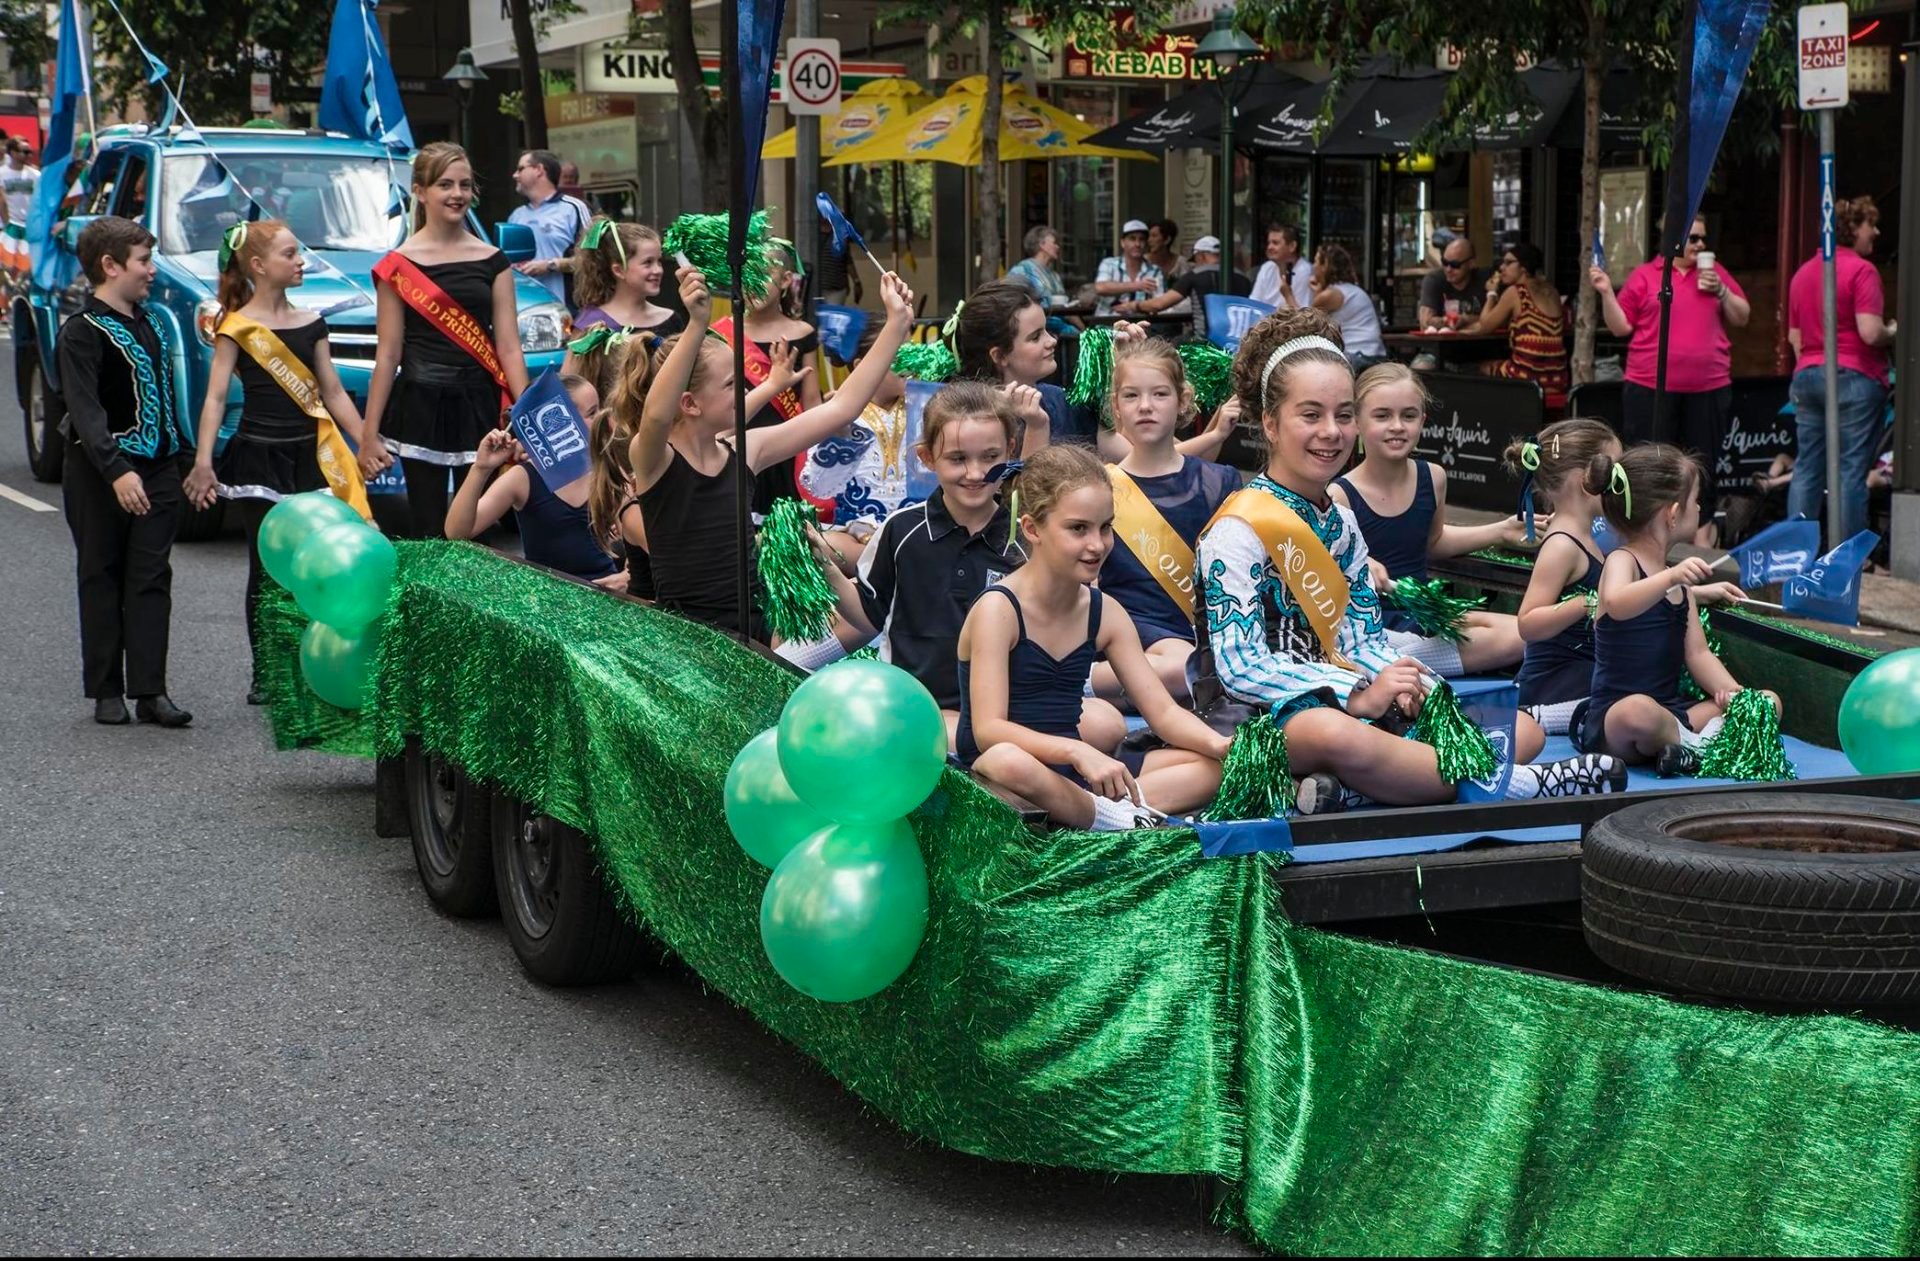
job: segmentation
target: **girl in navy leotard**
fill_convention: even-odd
[[[1386,363],[1365,370],[1354,384],[1362,462],[1328,488],[1333,499],[1353,512],[1368,547],[1375,586],[1385,592],[1401,577],[1426,580],[1428,557],[1454,557],[1495,544],[1515,545],[1525,540],[1525,525],[1517,517],[1475,527],[1446,525],[1447,473],[1437,465],[1414,457],[1430,400],[1418,377],[1404,364]],[[1477,611],[1466,615],[1464,644],[1422,635],[1407,616],[1387,606],[1387,634],[1397,652],[1415,658],[1446,678],[1503,669],[1519,664],[1524,649],[1514,616]]]
[[[1505,455],[1510,470],[1533,475],[1533,490],[1547,505],[1557,526],[1543,536],[1518,616],[1518,629],[1527,646],[1517,678],[1520,705],[1552,736],[1569,732],[1591,689],[1594,660],[1592,619],[1604,555],[1592,536],[1591,521],[1601,512],[1598,498],[1585,491],[1585,469],[1596,454],[1621,455],[1620,441],[1609,426],[1597,420],[1571,419],[1548,425],[1535,439],[1512,443]]]
[[[1691,539],[1698,524],[1699,466],[1689,454],[1661,443],[1631,448],[1617,460],[1606,452],[1593,456],[1586,475],[1586,489],[1599,497],[1608,522],[1625,537],[1625,544],[1607,556],[1600,580],[1592,693],[1575,741],[1584,750],[1609,753],[1635,763],[1652,762],[1661,776],[1698,773],[1698,746],[1711,736],[1739,684],[1708,647],[1696,613],[1699,605],[1733,603],[1746,597],[1734,583],[1712,581],[1709,564],[1695,556],[1668,567],[1664,562],[1672,541]],[[1688,671],[1709,699],[1689,704],[1680,696],[1681,671]],[[1779,698],[1766,693],[1778,709]]]
[[[979,595],[963,626],[958,649],[962,690],[957,749],[976,774],[1033,802],[1063,826],[1112,830],[1153,825],[1165,813],[1184,814],[1207,804],[1217,790],[1228,740],[1175,703],[1149,663],[1127,611],[1092,586],[1112,545],[1113,495],[1105,470],[1090,450],[1062,444],[1038,451],[1015,480],[1028,563]],[[1110,661],[1139,711],[1170,747],[1147,752],[1129,765],[1080,740],[1081,693],[1095,658],[1102,654]]]

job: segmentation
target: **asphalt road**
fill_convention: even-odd
[[[0,1252],[218,1253],[375,1252],[1235,1253],[1242,1247],[1207,1223],[1190,1180],[1119,1178],[991,1164],[910,1140],[685,971],[652,969],[625,986],[560,993],[525,980],[497,924],[456,922],[434,913],[419,889],[407,843],[373,836],[371,765],[313,754],[275,754],[258,711],[245,707],[244,544],[237,538],[176,547],[171,693],[197,716],[189,731],[96,727],[80,692],[71,541],[58,511],[36,511],[0,489],[0,1110]],[[60,488],[33,483],[25,467],[10,343],[0,343],[0,486],[57,508]]]

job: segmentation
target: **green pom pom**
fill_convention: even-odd
[[[1233,356],[1207,342],[1187,342],[1178,346],[1177,351],[1184,364],[1188,383],[1193,387],[1197,408],[1204,414],[1215,411],[1232,394],[1231,373]]]
[[[1435,748],[1440,777],[1451,783],[1488,778],[1499,767],[1499,760],[1486,736],[1460,708],[1457,695],[1444,679],[1427,694],[1417,721],[1410,734],[1414,738]]]
[[[1486,605],[1487,597],[1462,598],[1447,595],[1444,579],[1421,581],[1405,576],[1381,594],[1383,601],[1413,617],[1421,634],[1444,639],[1457,644],[1465,641],[1464,621],[1466,614]]]
[[[950,380],[957,374],[959,366],[953,351],[943,339],[927,342],[911,342],[903,344],[896,353],[892,365],[892,371],[906,378],[925,382],[938,383]]]
[[[722,295],[733,286],[733,271],[728,252],[729,214],[683,214],[669,226],[662,240],[663,252],[668,259],[683,253],[691,265],[703,273],[712,292]],[[770,275],[766,254],[769,241],[766,210],[759,210],[750,216],[740,277],[743,296],[756,297],[765,291]]]
[[[768,627],[784,639],[815,641],[829,633],[837,600],[806,533],[816,520],[815,508],[799,500],[789,498],[775,501],[760,532],[757,565],[764,592]]]
[[[1068,402],[1077,405],[1090,405],[1096,407],[1103,425],[1111,429],[1111,390],[1113,354],[1111,329],[1095,327],[1086,330],[1080,335],[1075,375],[1066,393]]]
[[[1204,821],[1248,820],[1280,817],[1293,807],[1297,788],[1291,772],[1284,730],[1268,712],[1242,725],[1236,732],[1222,766],[1221,786],[1212,804],[1199,817]]]
[[[1756,689],[1744,689],[1731,698],[1720,729],[1700,750],[1702,777],[1754,781],[1775,781],[1797,779],[1796,769],[1786,755],[1780,733],[1778,713],[1766,694]]]

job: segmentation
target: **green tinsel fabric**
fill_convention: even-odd
[[[1075,375],[1066,392],[1067,400],[1073,404],[1093,407],[1106,427],[1111,428],[1111,396],[1113,353],[1112,333],[1108,327],[1096,326],[1085,330],[1079,338]]]
[[[892,365],[893,372],[909,379],[932,383],[942,383],[951,379],[958,371],[958,361],[951,348],[943,339],[926,342],[909,342],[902,345],[896,353]]]
[[[401,543],[397,600],[378,664],[378,699],[364,721],[388,756],[413,735],[483,779],[588,832],[629,910],[712,986],[825,1067],[865,1102],[906,1129],[957,1149],[1004,1161],[1122,1171],[1219,1174],[1230,1186],[1222,1217],[1269,1248],[1288,1253],[1909,1253],[1920,1243],[1920,1038],[1848,1019],[1771,1017],[1700,1007],[1471,964],[1289,925],[1266,856],[1202,860],[1190,831],[1037,834],[955,771],[912,819],[927,860],[932,902],[926,941],[908,974],[874,999],[842,1006],[809,1001],[778,979],[755,940],[766,875],[731,840],[719,790],[734,753],[776,719],[796,677],[712,630],[550,577],[465,543]],[[292,656],[295,617],[269,618],[262,652]],[[276,726],[304,721],[290,697],[276,695]]]
[[[764,592],[767,626],[783,639],[815,641],[830,632],[837,600],[806,535],[807,528],[817,523],[815,507],[796,499],[785,498],[774,501],[760,533],[756,561]]]
[[[733,281],[733,270],[728,251],[729,214],[682,214],[670,224],[662,238],[662,253],[670,260],[683,253],[695,268],[703,273],[710,289],[717,296],[725,296]],[[766,254],[769,241],[767,211],[758,209],[750,216],[741,266],[741,287],[743,294],[750,297],[764,292],[770,275]]]
[[[1486,605],[1487,597],[1454,597],[1447,594],[1447,582],[1443,579],[1420,580],[1404,576],[1380,594],[1382,601],[1412,616],[1422,635],[1442,638],[1457,644],[1465,641],[1464,619],[1467,614]]]
[[[1798,778],[1795,768],[1785,753],[1777,710],[1759,688],[1749,688],[1736,693],[1729,702],[1721,729],[1700,749],[1701,773],[1703,777],[1752,781],[1777,781]]]
[[[1207,342],[1184,342],[1175,348],[1184,364],[1188,383],[1193,388],[1197,407],[1203,418],[1217,409],[1232,393],[1231,375],[1232,355]]]

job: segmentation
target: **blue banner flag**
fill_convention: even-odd
[[[722,0],[736,5],[737,21],[736,71],[741,106],[734,135],[744,161],[735,166],[745,172],[744,187],[734,193],[735,218],[744,237],[745,222],[755,203],[769,105],[771,71],[784,17],[785,0]]]
[[[1463,780],[1457,786],[1457,800],[1464,802],[1503,801],[1512,773],[1518,706],[1518,686],[1510,679],[1458,679],[1450,681],[1462,712],[1486,734],[1499,763],[1489,778],[1482,780]]]
[[[1240,342],[1250,328],[1276,310],[1273,306],[1242,297],[1220,294],[1208,294],[1204,303],[1208,340],[1213,344],[1230,352],[1237,350]]]
[[[825,303],[816,303],[815,310],[820,344],[842,364],[851,365],[858,354],[858,344],[869,321],[868,313],[858,308]]]
[[[1676,125],[1665,207],[1662,255],[1675,255],[1684,247],[1770,7],[1768,0],[1689,0],[1683,19],[1681,71],[1676,97]]]
[[[69,185],[75,178],[75,144],[81,103],[90,96],[86,59],[82,49],[83,30],[76,0],[61,0],[54,91],[49,101],[49,124],[42,152],[42,170],[28,216],[27,231],[34,285],[47,292],[62,290],[71,284],[78,275],[78,258],[57,240],[55,232]]]
[[[1879,541],[1879,536],[1871,531],[1862,531],[1818,559],[1802,575],[1788,580],[1783,587],[1782,604],[1789,615],[1818,619],[1849,626],[1858,625],[1861,572]]]
[[[335,0],[318,121],[319,127],[406,150],[413,149],[413,140],[390,59],[374,14],[377,0]]]
[[[555,491],[589,474],[591,465],[588,428],[553,369],[549,368],[528,387],[511,411],[510,427],[528,453],[530,466],[549,490]]]
[[[906,421],[901,447],[901,464],[905,479],[907,503],[929,500],[939,488],[938,476],[918,458],[918,449],[925,435],[924,412],[927,402],[943,387],[939,384],[909,380],[905,384]]]
[[[1776,522],[1741,543],[1731,551],[1740,564],[1740,585],[1747,590],[1788,581],[1805,573],[1816,562],[1820,537],[1820,525],[1803,517]]]

